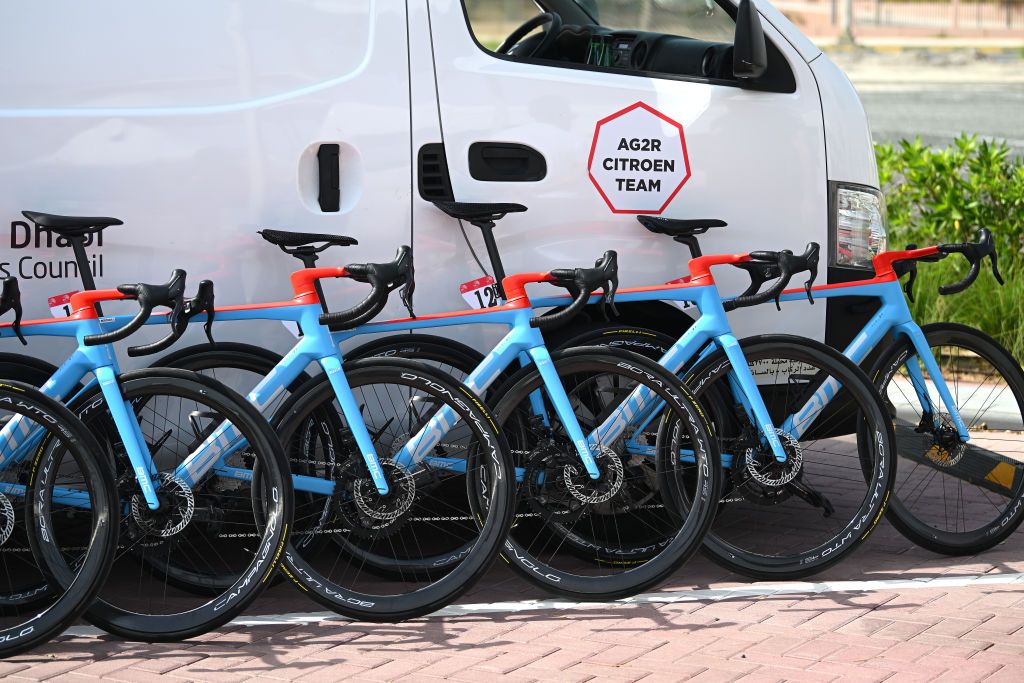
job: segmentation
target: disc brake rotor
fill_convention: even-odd
[[[612,449],[602,446],[595,459],[602,476],[598,480],[592,480],[580,461],[575,449],[570,453],[555,445],[547,445],[530,456],[522,490],[525,500],[534,513],[547,520],[559,523],[567,523],[595,511],[595,507],[613,498],[622,488],[624,480],[624,467],[621,459]]]
[[[164,472],[156,476],[160,486],[158,496],[161,504],[158,510],[150,510],[142,494],[134,494],[131,499],[131,515],[138,528],[146,534],[162,538],[169,538],[176,535],[186,528],[193,518],[195,507],[195,502],[192,490],[184,481],[170,473]]]
[[[14,509],[10,501],[6,495],[0,493],[0,547],[8,541],[14,530],[15,526],[15,516]]]
[[[787,456],[786,462],[779,463],[770,449],[759,447],[746,449],[741,456],[735,459],[730,469],[730,479],[733,485],[733,494],[723,502],[736,502],[744,500],[760,505],[776,505],[788,499],[793,494],[786,485],[802,476],[803,454],[799,442],[789,434],[777,429],[777,433]]]
[[[622,487],[624,480],[624,468],[621,460],[615,452],[608,448],[602,446],[600,451],[595,458],[601,475],[597,480],[592,479],[580,462],[571,462],[563,465],[563,475],[566,486],[573,497],[581,502],[593,505],[606,502],[617,494]]]
[[[416,500],[417,486],[413,475],[402,465],[389,461],[382,462],[381,467],[390,492],[382,497],[361,461],[351,461],[341,470],[339,482],[348,495],[338,500],[338,512],[354,533],[368,537],[378,537],[383,532],[389,534],[395,533],[406,522],[406,516]],[[361,472],[356,472],[357,462],[360,467]]]

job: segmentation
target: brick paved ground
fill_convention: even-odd
[[[370,625],[328,621],[305,625],[231,626],[189,643],[158,645],[132,644],[96,636],[63,638],[31,654],[0,662],[0,676],[33,680],[86,681],[99,678],[112,681],[240,681],[249,679],[331,681],[349,677],[368,681],[453,679],[476,682],[501,675],[513,681],[542,680],[660,681],[690,678],[701,681],[858,680],[1024,681],[1024,580],[1016,582],[921,588],[876,586],[872,589],[668,603],[582,607],[427,618],[399,625]],[[815,579],[826,581],[913,579],[942,576],[1007,575],[1024,572],[1024,532],[984,556],[951,560],[912,547],[886,525],[851,560]],[[542,597],[503,568],[498,568],[462,602],[475,603]],[[682,571],[663,590],[681,591],[747,584],[699,558]],[[253,615],[318,610],[284,584],[273,589],[252,610]]]

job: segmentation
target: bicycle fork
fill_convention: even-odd
[[[149,508],[154,511],[161,506],[156,493],[155,477],[157,472],[140,426],[132,408],[121,393],[115,366],[107,365],[93,369],[101,391],[130,461],[133,473]]]
[[[934,430],[940,427],[940,419],[932,401],[924,374],[915,359],[919,359],[936,390],[957,430],[959,439],[966,444],[970,439],[969,431],[960,414],[954,398],[943,376],[936,360],[920,327],[915,323],[902,323],[894,327],[894,332],[906,335],[914,348],[914,354],[909,355],[904,362],[913,387],[921,403],[922,414],[930,414]]]

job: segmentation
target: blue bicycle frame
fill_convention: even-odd
[[[76,388],[81,380],[92,372],[110,412],[148,507],[155,510],[160,506],[156,493],[159,484],[156,478],[157,471],[133,410],[122,395],[118,381],[120,371],[112,344],[86,346],[84,337],[115,329],[131,318],[126,316],[121,319],[86,317],[77,319],[28,321],[21,325],[24,336],[51,336],[77,339],[79,346],[40,389],[47,396],[60,400]],[[0,450],[0,467],[25,461],[38,444],[42,434],[41,428],[30,429],[28,423],[19,416],[14,416],[0,431],[3,446]],[[54,499],[64,504],[82,507],[88,505],[87,496],[71,491],[58,491]],[[206,471],[185,471],[181,466],[175,474],[191,485],[196,482]],[[25,496],[25,485],[2,483],[0,490],[15,496]],[[203,443],[195,457],[217,449],[217,444]],[[14,333],[9,323],[0,327],[0,337],[13,337]],[[91,387],[85,387],[75,394],[72,401]]]
[[[599,444],[614,441],[642,415],[657,414],[649,408],[663,403],[644,387],[638,387],[593,432],[584,436],[538,329],[529,324],[534,310],[525,294],[500,307],[423,316],[416,318],[369,323],[352,330],[332,333],[317,322],[322,309],[311,291],[297,292],[294,301],[217,309],[217,321],[272,320],[296,322],[304,334],[271,372],[246,397],[264,413],[311,362],[320,363],[330,381],[378,489],[387,492],[371,441],[342,370],[343,358],[339,348],[343,342],[360,335],[397,332],[472,324],[494,324],[508,327],[508,332],[464,380],[466,387],[477,393],[485,391],[506,369],[516,363],[536,365],[546,394],[591,477],[600,476],[591,451]],[[675,295],[680,300],[695,302],[707,313],[682,341],[676,355],[690,356],[711,341],[725,350],[735,366],[734,379],[747,406],[779,461],[785,461],[786,455],[738,343],[730,329],[718,291],[713,283],[703,286],[681,285]],[[464,461],[432,455],[434,447],[453,424],[454,416],[449,409],[434,415],[394,458],[409,469],[426,460],[432,467],[458,471],[465,468]],[[292,479],[296,490],[327,494],[333,492],[333,482],[297,475]],[[539,390],[530,397],[536,414],[546,419]]]
[[[815,299],[856,296],[877,298],[882,305],[842,353],[859,366],[888,333],[908,338],[955,426],[962,442],[969,441],[970,435],[921,329],[913,320],[897,278],[893,275],[877,277],[871,280],[813,287],[812,291]],[[702,317],[657,361],[675,374],[681,374],[694,358],[699,362],[712,353],[716,347],[707,344],[703,330],[709,317],[714,320],[724,315],[721,302],[729,299],[725,298],[718,301],[702,300],[696,302]],[[788,416],[781,428],[787,435],[798,440],[841,389],[836,379],[829,377],[800,409]],[[620,290],[616,298],[617,302],[662,301],[693,301],[685,292],[685,284],[666,285]],[[939,420],[922,368],[910,358],[906,365],[912,384],[924,410]],[[734,393],[751,419],[758,419],[741,378],[730,375],[729,379]],[[806,293],[802,288],[783,291],[781,301],[807,301]],[[535,298],[534,305],[540,307],[565,305],[565,297]],[[626,445],[630,453],[653,452],[651,447],[634,442]],[[642,419],[644,426],[655,418],[657,406],[653,405],[650,412]],[[731,463],[731,453],[722,453],[722,462],[727,468]],[[729,354],[731,365],[736,369],[736,360]],[[716,340],[728,355],[728,348]],[[591,303],[597,303],[598,297],[591,297]]]
[[[630,422],[615,413],[588,435],[583,433],[564,388],[555,370],[540,331],[530,326],[533,311],[525,302],[482,311],[468,311],[369,324],[345,332],[332,332],[318,322],[322,309],[318,301],[314,303],[282,302],[278,304],[221,308],[216,311],[217,322],[253,320],[291,321],[298,324],[304,334],[272,371],[249,392],[247,399],[264,413],[310,363],[318,363],[324,370],[378,490],[384,495],[388,490],[371,437],[364,424],[357,403],[342,369],[344,360],[339,344],[358,335],[470,324],[493,324],[506,326],[510,330],[466,381],[466,387],[475,392],[487,388],[505,369],[518,360],[535,364],[542,378],[546,392],[558,418],[564,426],[590,476],[597,479],[600,475],[592,450],[597,444],[615,440]],[[432,455],[434,448],[455,424],[456,416],[450,408],[444,408],[431,417],[394,457],[395,462],[411,470],[425,460],[433,467],[464,471],[464,461]],[[303,475],[292,475],[295,490],[328,495],[333,492],[334,482]],[[618,412],[631,415],[642,409],[643,403],[621,405]],[[205,316],[197,316],[194,321],[201,322]]]

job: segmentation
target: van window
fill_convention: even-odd
[[[691,38],[708,41],[732,43],[735,31],[735,23],[732,17],[712,0],[645,0],[624,2],[620,0],[574,0],[603,25],[624,29],[647,31],[655,30]]]
[[[538,2],[527,0],[464,0],[466,13],[477,41],[488,50],[495,52],[520,25],[544,11],[556,12],[563,20],[556,35],[546,41],[543,33],[551,28],[547,25],[539,27],[506,50],[508,56],[518,59],[605,67],[637,73],[732,79],[732,45],[735,28],[734,18],[713,0],[545,0]]]

